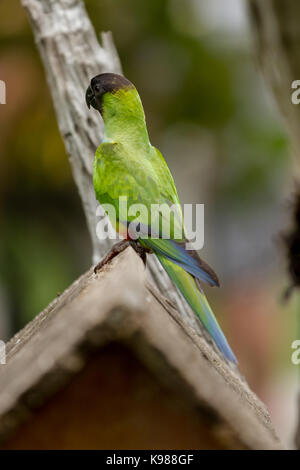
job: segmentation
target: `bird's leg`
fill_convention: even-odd
[[[104,265],[110,261],[116,256],[126,249],[129,245],[129,241],[124,239],[114,245],[107,254],[94,268],[94,273],[96,274]]]
[[[145,266],[146,266],[146,253],[152,253],[152,250],[141,245],[138,240],[130,240],[129,242],[132,247],[141,258]]]

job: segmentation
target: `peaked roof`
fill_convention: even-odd
[[[272,426],[269,414],[264,406],[250,389],[237,370],[226,363],[206,340],[184,323],[178,313],[147,280],[144,265],[132,249],[128,248],[95,275],[92,269],[75,281],[62,295],[58,297],[7,344],[7,364],[0,366],[0,439],[4,437],[30,414],[30,410],[43,402],[66,383],[74,374],[82,369],[92,351],[113,341],[125,343],[156,375],[159,380],[168,381],[169,386],[180,387],[201,407],[209,408],[232,432],[245,447],[259,449],[278,449],[282,447]]]

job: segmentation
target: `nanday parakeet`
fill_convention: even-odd
[[[86,103],[100,112],[104,122],[104,140],[95,153],[93,172],[93,180],[96,197],[101,205],[110,204],[114,207],[116,214],[115,229],[128,241],[131,237],[128,230],[129,222],[136,223],[138,239],[133,242],[156,255],[164,268],[227,359],[236,364],[236,359],[207,301],[200,282],[213,286],[218,286],[219,282],[215,273],[199,256],[195,250],[187,250],[181,208],[175,185],[170,171],[162,155],[150,142],[146,125],[144,111],[138,92],[132,83],[123,76],[111,73],[104,73],[93,78],[86,92]],[[159,235],[154,237],[149,236],[151,220],[146,220],[143,214],[130,218],[120,205],[120,197],[126,198],[128,208],[133,204],[143,204],[151,213],[151,205],[156,204],[174,205],[178,209],[172,219],[174,227],[180,226],[182,236],[174,238],[174,230],[170,231],[169,238],[164,236],[161,218],[159,223],[156,222],[154,233]]]

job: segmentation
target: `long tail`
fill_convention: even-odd
[[[198,316],[203,324],[214,340],[221,351],[228,360],[234,363],[238,362],[228,343],[213,313],[203,292],[199,288],[196,283],[195,278],[181,267],[168,259],[164,256],[156,252],[156,255],[164,268],[167,272],[172,280],[181,292],[193,310]]]

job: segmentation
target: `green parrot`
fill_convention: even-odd
[[[114,208],[115,218],[108,215],[114,227],[122,238],[112,249],[96,268],[97,269],[130,244],[135,248],[145,262],[147,252],[154,253],[168,274],[227,359],[233,363],[237,361],[209,305],[202,288],[202,283],[212,286],[219,286],[218,276],[199,256],[195,250],[187,250],[181,207],[172,175],[162,155],[150,142],[147,130],[143,107],[138,93],[134,85],[123,76],[112,73],[104,73],[94,77],[86,91],[86,103],[100,112],[104,122],[104,138],[95,155],[93,169],[93,181],[96,197],[100,204],[105,207],[109,205]],[[128,208],[135,205],[146,208],[147,214],[142,210],[132,215]],[[163,214],[150,210],[161,205],[171,209]],[[124,198],[127,202],[126,208],[121,202]]]

